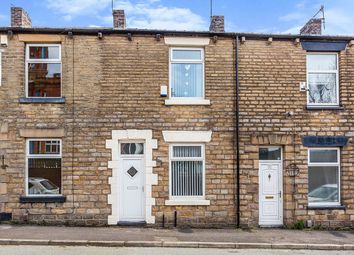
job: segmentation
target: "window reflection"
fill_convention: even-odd
[[[61,64],[52,64],[36,63],[28,64],[28,96],[33,97],[61,97]]]

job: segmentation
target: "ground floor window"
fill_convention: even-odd
[[[204,146],[199,144],[195,145],[187,144],[181,144],[177,145],[170,145],[170,197],[173,199],[204,199]]]
[[[26,177],[27,181],[26,194],[35,196],[36,195],[57,195],[61,194],[61,163],[62,159],[61,146],[61,140],[55,139],[56,140],[46,139],[28,139],[27,142],[27,152],[26,156],[27,170],[27,175]]]
[[[318,206],[323,206],[340,205],[340,149],[338,148],[309,148],[308,171],[308,190],[309,188],[308,199],[309,205]]]

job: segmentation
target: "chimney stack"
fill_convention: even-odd
[[[30,17],[29,15],[23,8],[19,7],[11,7],[11,27],[18,27],[27,28],[32,26],[32,22]]]
[[[322,33],[322,18],[312,18],[301,28],[300,33],[302,35],[321,35]]]
[[[212,16],[211,19],[211,21],[209,29],[210,32],[221,33],[225,32],[224,23],[224,16]]]
[[[123,30],[126,29],[126,21],[125,14],[124,10],[113,10],[113,23],[114,29],[119,29]]]

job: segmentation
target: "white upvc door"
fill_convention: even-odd
[[[121,164],[119,175],[119,192],[119,222],[141,222],[145,221],[145,198],[144,200],[145,188],[144,186],[145,182],[145,176],[144,155],[130,155],[124,156],[122,154],[120,160]]]
[[[276,226],[283,225],[283,197],[282,164],[281,160],[265,160],[259,162],[259,226]]]

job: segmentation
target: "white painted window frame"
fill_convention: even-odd
[[[169,51],[169,99],[164,101],[166,105],[210,105],[210,100],[205,100],[205,57],[204,48],[198,47],[171,47]],[[202,64],[202,97],[172,97],[172,63],[189,64]],[[173,51],[176,50],[193,51],[197,50],[201,52],[201,60],[185,59],[173,59]]]
[[[198,203],[198,201],[205,201],[205,145],[201,143],[174,143],[169,145],[169,202],[170,200],[172,205],[174,203],[171,201],[180,202],[193,205],[195,203],[199,204]],[[203,178],[202,176],[203,186],[203,195],[201,196],[173,196],[172,193],[172,162],[174,161],[202,161],[203,169],[202,167]],[[174,157],[173,154],[173,147],[175,147],[176,146],[196,146],[201,147],[201,157]]]
[[[29,97],[28,94],[28,64],[33,63],[41,63],[56,64],[60,64],[61,79],[60,82],[61,83],[60,88],[60,93],[61,93],[59,97],[44,97],[47,98],[61,98],[62,96],[62,81],[63,77],[62,66],[62,61],[61,44],[43,44],[39,43],[41,44],[26,44],[25,63],[25,90],[26,98],[44,98],[42,97]],[[32,47],[49,47],[51,46],[58,46],[59,48],[59,58],[57,59],[30,59],[29,56],[29,48]]]
[[[306,73],[307,79],[306,77],[307,87],[307,106],[312,107],[324,107],[322,108],[329,107],[334,107],[339,106],[339,78],[339,60],[338,53],[332,52],[308,52],[306,56]],[[336,74],[336,94],[337,96],[336,101],[338,102],[327,104],[329,103],[323,104],[325,103],[309,103],[309,74],[311,74],[312,73],[335,74]],[[309,67],[309,61],[308,56],[310,56],[311,55],[335,55],[336,57],[336,70],[327,70],[323,71],[317,70],[310,70]]]
[[[45,197],[62,196],[63,194],[62,189],[63,185],[62,172],[62,168],[61,171],[61,185],[60,189],[61,193],[57,194],[28,194],[28,183],[29,175],[28,177],[29,172],[28,167],[28,160],[31,158],[60,158],[62,162],[62,139],[44,138],[39,138],[37,139],[27,139],[26,142],[26,159],[25,166],[26,164],[25,171],[25,192],[26,196],[31,197]],[[30,154],[30,147],[29,145],[31,141],[59,141],[60,145],[60,149],[59,154]]]
[[[340,152],[340,148],[338,147],[312,147],[308,149],[308,167],[313,166],[337,166],[338,168],[338,202],[317,203],[312,203],[308,202],[308,205],[312,207],[323,207],[340,206],[341,204],[341,166],[340,161],[341,163]],[[327,163],[313,163],[311,162],[310,153],[312,151],[317,151],[326,150],[336,150],[337,154],[337,162],[335,163],[325,162]]]

